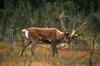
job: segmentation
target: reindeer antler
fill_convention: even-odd
[[[76,31],[83,27],[83,26],[87,24],[87,22],[82,23],[75,31],[74,29],[70,35],[71,36],[73,36],[74,35]]]
[[[87,24],[87,22],[85,22],[81,24],[76,30],[76,31],[83,27],[83,26]]]
[[[60,21],[61,25],[61,27],[64,31],[65,33],[66,30],[64,24],[64,19],[63,21],[64,17],[68,17],[69,19],[69,16],[65,16],[64,11],[63,9],[62,12],[59,16]],[[87,22],[82,23],[79,27],[78,27],[74,30],[71,31],[73,32],[69,35],[72,36],[73,36],[77,30],[78,30],[83,27],[83,26],[87,24]],[[80,20],[79,20],[80,22],[82,21]]]
[[[65,15],[64,16],[64,12],[63,10],[59,17],[61,25],[61,27],[65,32],[66,30],[64,24],[64,23],[63,19]]]

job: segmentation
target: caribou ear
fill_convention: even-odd
[[[73,38],[77,38],[81,35],[78,34],[74,34]]]

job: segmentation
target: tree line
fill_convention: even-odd
[[[60,19],[59,17],[63,10],[64,12],[64,16],[63,21],[64,25],[63,26],[65,27],[66,31],[70,31],[77,28],[81,23],[87,22],[86,26],[81,29],[80,29],[76,32],[81,33],[83,33],[81,39],[84,40],[91,40],[94,34],[99,35],[99,31],[100,19],[99,20],[100,14],[100,7],[99,0],[0,0],[0,40],[3,41],[8,41],[12,43],[16,43],[17,41],[21,40],[21,31],[23,28],[36,27],[55,27],[62,31],[63,31],[61,24]]]

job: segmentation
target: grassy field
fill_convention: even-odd
[[[36,50],[35,52],[35,56],[31,56],[30,47],[27,48],[23,56],[21,57],[19,57],[20,49],[21,51],[21,47],[22,46],[18,45],[14,48],[12,50],[8,47],[11,47],[7,44],[1,44],[0,49],[0,66],[88,66],[89,52],[85,50],[82,51],[68,48],[64,49],[58,49],[59,53],[59,54],[58,56],[53,58],[51,55],[51,50],[50,48],[46,48],[42,47],[39,45],[38,45]],[[96,50],[95,51],[95,52],[92,59],[93,59],[93,66],[100,66],[100,50],[98,49]]]

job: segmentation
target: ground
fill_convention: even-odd
[[[51,52],[51,48],[45,48],[41,46],[38,45],[36,50],[35,52],[35,56],[31,56],[30,48],[29,46],[22,57],[19,57],[19,54],[22,47],[18,45],[19,46],[17,46],[11,50],[12,49],[9,49],[10,46],[8,45],[6,46],[0,47],[0,66],[87,66],[88,64],[89,55],[89,51],[87,50],[79,50],[68,48],[62,49],[58,49],[59,53],[58,56],[54,57],[52,57]],[[94,66],[100,66],[100,49],[96,49],[92,59],[93,59],[92,61]]]

